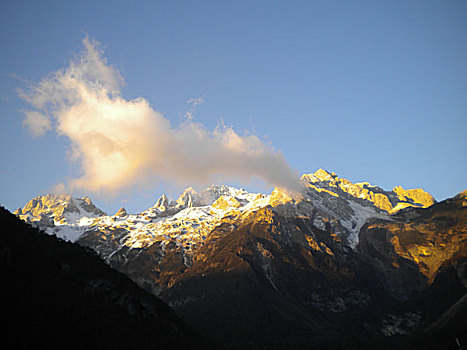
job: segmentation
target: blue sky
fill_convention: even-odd
[[[406,188],[422,187],[440,200],[466,189],[467,157],[467,1],[198,1],[0,1],[0,137],[1,147],[0,190],[2,204],[12,211],[36,195],[48,192],[58,183],[79,175],[81,168],[69,159],[70,143],[68,138],[51,131],[41,137],[33,137],[23,125],[24,113],[32,107],[18,95],[17,90],[66,67],[71,59],[80,53],[85,33],[103,45],[107,62],[118,70],[125,81],[121,94],[126,100],[143,97],[174,126],[180,124],[190,107],[186,100],[201,97],[205,102],[194,107],[193,119],[212,131],[221,120],[240,134],[252,132],[267,144],[282,152],[292,169],[304,174],[322,167],[352,181],[368,181],[387,189],[400,185]],[[123,204],[131,211],[139,211],[151,205],[163,191],[176,196],[182,186],[164,181],[142,189],[130,188],[116,196],[89,194],[98,205],[111,213]],[[262,187],[258,179],[242,185],[251,190],[269,191],[270,187]],[[76,191],[75,195],[83,195],[85,191]]]

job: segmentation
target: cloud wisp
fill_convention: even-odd
[[[161,113],[157,111],[143,98],[127,100],[122,97],[121,88],[124,81],[117,70],[107,63],[99,44],[86,36],[83,41],[84,49],[67,67],[51,74],[40,82],[29,86],[27,90],[19,92],[34,108],[26,112],[23,124],[37,137],[51,130],[70,139],[71,147],[70,158],[80,164],[81,176],[68,180],[66,187],[71,190],[82,189],[93,192],[117,193],[138,183],[157,180],[173,183],[177,185],[208,184],[215,181],[237,180],[246,181],[253,177],[259,177],[267,183],[294,191],[298,189],[298,175],[290,168],[282,154],[274,150],[253,134],[240,135],[231,128],[222,124],[213,130],[209,130],[191,118],[174,127]],[[203,103],[202,98],[188,102],[194,106]]]

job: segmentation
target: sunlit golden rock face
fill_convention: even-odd
[[[212,205],[213,208],[218,209],[225,210],[229,208],[238,208],[242,205],[241,204],[236,198],[229,196],[220,196]]]
[[[421,273],[427,277],[429,282],[433,280],[442,264],[460,252],[467,251],[467,209],[465,205],[465,195],[460,194],[452,199],[435,205],[422,212],[409,212],[395,215],[393,221],[377,221],[369,225],[364,232],[365,240],[375,242],[373,238],[377,232],[385,232],[387,244],[391,246],[396,255],[414,262],[418,267]],[[406,215],[413,215],[413,219],[407,219]],[[371,243],[376,247],[375,243]]]
[[[331,182],[335,184],[336,183],[335,179],[338,179],[335,173],[334,172],[330,173],[323,169],[318,169],[313,175],[318,179],[321,181],[327,181]]]
[[[67,203],[71,200],[71,196],[67,195],[59,196],[48,194],[48,195],[35,198],[31,200],[25,205],[21,211],[20,215],[25,215],[29,214],[31,216],[30,221],[40,220],[42,214],[53,215],[57,221],[61,221],[63,218],[63,214]]]
[[[196,193],[193,188],[190,187],[186,189],[185,190],[182,195],[178,198],[176,202],[179,207],[193,207],[193,198],[196,194]]]
[[[37,221],[42,221],[44,216],[52,217],[55,222],[61,224],[66,223],[66,219],[64,216],[65,210],[67,209],[67,205],[72,198],[70,195],[65,195],[57,196],[49,194],[48,195],[35,198],[29,201],[23,208],[20,212],[17,211],[21,219],[32,222]]]
[[[414,189],[406,190],[399,186],[395,187],[392,191],[385,191],[378,187],[366,182],[353,183],[346,179],[340,178],[334,173],[327,172],[326,170],[320,169],[312,174],[306,174],[301,177],[302,183],[308,188],[321,193],[326,193],[338,198],[341,191],[346,193],[356,198],[365,200],[372,203],[376,207],[389,213],[394,213],[406,207],[427,207],[435,203],[434,198],[428,193],[421,189]]]
[[[63,225],[67,224],[84,216],[95,217],[105,215],[105,213],[95,207],[89,198],[85,196],[81,198],[72,198],[72,196],[65,194],[61,195],[47,194],[49,195],[39,196],[29,201],[22,209],[18,209],[15,214],[27,222],[40,222],[46,226]]]
[[[309,247],[313,250],[320,253],[325,253],[328,255],[333,256],[334,254],[330,248],[323,242],[321,242],[317,241],[315,237],[309,235],[305,235],[305,238],[307,242]]]
[[[126,209],[123,207],[121,207],[117,212],[115,215],[115,216],[122,217],[126,216],[128,215]]]
[[[389,240],[394,249],[395,253],[402,257],[410,260],[414,262],[418,265],[421,272],[431,281],[442,264],[453,256],[459,249],[467,244],[467,232],[465,224],[463,228],[451,228],[447,230],[429,223],[425,224],[422,223],[414,224],[386,223],[388,224],[371,225],[368,229],[383,228],[388,231],[390,236]]]
[[[375,196],[368,196],[370,197],[370,201],[374,203],[375,206],[388,212],[391,212],[393,209],[391,203],[390,203],[388,198],[384,194],[378,193],[377,193],[373,195]]]
[[[324,192],[334,197],[339,197],[337,196],[339,195],[334,192],[325,188],[321,188],[314,185],[310,183],[310,184],[307,185],[308,188],[311,188],[318,192]]]
[[[270,199],[270,203],[273,207],[276,206],[288,203],[293,201],[293,199],[285,190],[278,188],[274,188],[273,192],[271,194]]]
[[[258,210],[254,212],[248,212],[245,216],[241,218],[241,223],[243,224],[254,223],[264,225],[270,225],[274,223],[274,214],[273,210],[269,207],[270,208],[266,207]]]
[[[467,190],[464,191],[458,194],[455,198],[457,198],[459,202],[463,207],[467,207]]]
[[[418,203],[422,205],[422,207],[427,207],[433,205],[435,202],[433,196],[422,189],[413,189],[405,190],[400,186],[396,186],[393,190],[398,196],[401,201],[407,201],[411,199],[413,202]]]

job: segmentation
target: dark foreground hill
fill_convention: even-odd
[[[106,265],[95,253],[80,246],[43,234],[0,207],[0,284],[2,291],[0,299],[0,315],[2,334],[0,341],[0,349],[189,349],[200,349],[213,348],[181,321],[168,306],[154,296],[142,290],[127,277]]]

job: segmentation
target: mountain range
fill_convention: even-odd
[[[223,185],[213,185],[199,193],[188,187],[176,201],[162,195],[152,206],[140,213],[130,214],[123,208],[113,215],[108,215],[96,207],[88,197],[76,198],[69,195],[48,195],[36,197],[15,212],[18,217],[48,233],[92,249],[110,266],[131,278],[138,286],[163,300],[182,318],[203,335],[229,347],[248,348],[314,348],[319,349],[382,348],[456,348],[456,342],[465,342],[467,307],[467,191],[439,203],[428,193],[420,189],[406,190],[399,186],[389,192],[366,182],[354,183],[321,169],[301,177],[302,192],[292,193],[276,187],[269,196]]]

